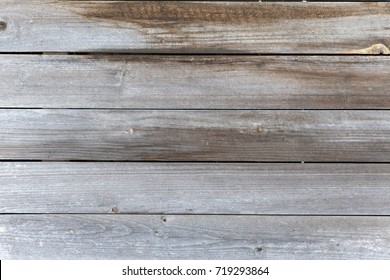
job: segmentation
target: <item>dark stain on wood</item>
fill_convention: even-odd
[[[198,23],[207,22],[228,24],[231,23],[253,23],[267,21],[299,19],[324,18],[329,18],[355,16],[366,14],[379,14],[385,12],[387,8],[381,9],[374,5],[367,4],[364,10],[358,6],[345,4],[332,5],[314,4],[301,4],[303,5],[280,3],[222,3],[224,4],[210,3],[172,2],[89,2],[82,3],[78,2],[70,2],[67,4],[75,7],[77,13],[87,18],[126,22],[139,24],[143,27],[153,27],[161,25],[177,25],[181,23]]]

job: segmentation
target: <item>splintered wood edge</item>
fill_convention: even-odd
[[[354,50],[350,50],[343,52],[340,53],[345,54],[385,54],[387,55],[390,54],[390,51],[388,47],[387,47],[383,44],[375,44],[370,47],[364,49]]]

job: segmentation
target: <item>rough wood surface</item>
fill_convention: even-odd
[[[390,57],[344,56],[157,56],[129,55],[125,56],[99,55],[94,56],[20,55],[0,55],[0,108],[109,108],[202,109],[390,109],[390,66]]]
[[[340,215],[390,215],[390,167],[386,164],[375,165],[357,164],[201,164],[149,163],[27,163],[0,163],[0,213],[102,213],[207,214],[247,214]]]
[[[216,53],[335,53],[366,48],[378,42],[390,46],[390,4],[381,2],[375,3],[293,3],[205,2],[143,2],[121,1],[68,1],[36,0],[2,0],[0,4],[0,21],[2,22],[0,30],[0,52],[142,52],[158,52],[175,53],[179,52]]]
[[[259,111],[210,111],[198,110],[194,111],[92,110],[10,110],[0,110],[0,159],[71,160],[113,160],[140,161],[144,160],[179,161],[282,161],[341,162],[390,162],[390,111]]]
[[[346,217],[244,216],[164,216],[125,215],[2,215],[0,219],[0,258],[5,259],[389,259],[390,225],[390,217]]]

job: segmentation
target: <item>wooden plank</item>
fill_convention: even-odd
[[[0,164],[0,213],[149,213],[180,214],[262,214],[317,215],[390,215],[390,165],[360,164],[231,164],[119,163],[90,163],[86,162],[56,163],[4,163]]]
[[[169,216],[118,215],[1,215],[0,220],[0,258],[5,259],[389,259],[390,225],[390,217],[348,217],[268,216]]]
[[[0,55],[0,108],[112,108],[175,109],[367,109],[389,109],[390,67],[390,57],[344,56],[188,56],[166,56],[120,55],[72,56]]]
[[[10,110],[0,110],[0,160],[66,160],[179,161],[252,161],[371,162],[390,162],[390,111],[258,111],[220,110],[206,111],[200,110],[192,111],[94,110]]]
[[[0,52],[142,52],[187,53],[192,52],[205,53],[336,53],[357,49],[364,49],[376,43],[390,45],[390,27],[388,18],[390,14],[390,4],[382,2],[369,3],[276,3],[224,2],[144,2],[122,1],[74,1],[30,0],[5,0],[0,3],[0,19],[3,23],[0,32]]]

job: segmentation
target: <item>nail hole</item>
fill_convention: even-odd
[[[113,207],[112,210],[113,213],[118,213],[119,211],[120,210],[116,207]]]
[[[163,223],[167,222],[167,219],[165,217],[161,217],[163,218],[161,219]]]
[[[7,27],[7,23],[3,21],[0,21],[0,30],[2,31],[6,29]]]
[[[263,250],[264,249],[260,247],[256,247],[255,251],[256,249],[256,252],[262,252]]]

